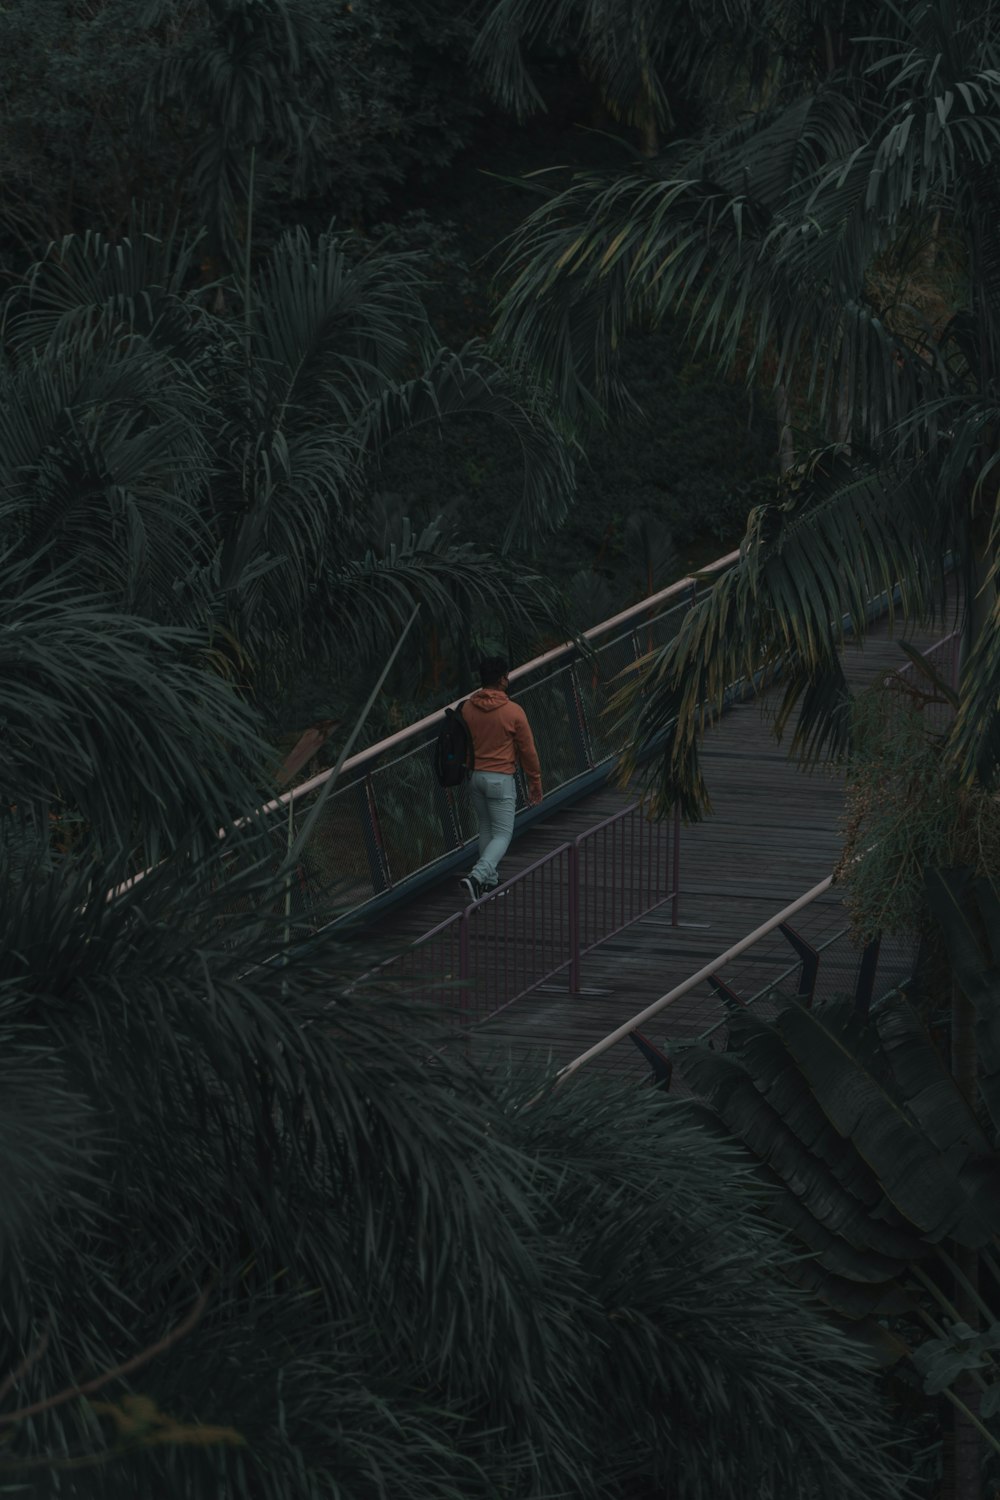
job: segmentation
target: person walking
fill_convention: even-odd
[[[541,769],[530,726],[523,708],[509,700],[508,662],[496,655],[480,661],[481,688],[467,699],[460,710],[472,738],[475,768],[468,778],[470,795],[478,821],[478,858],[469,874],[461,878],[461,885],[473,901],[500,883],[498,867],[511,842],[516,811],[515,765],[519,761],[528,781],[528,805],[536,805],[542,798]]]

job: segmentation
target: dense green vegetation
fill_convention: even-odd
[[[1000,1445],[997,1423],[996,822],[1000,696],[996,523],[997,159],[1000,154],[1000,10],[951,0],[869,6],[666,0],[480,0],[465,10],[391,0],[18,0],[0,7],[0,1033],[0,1483],[26,1495],[658,1500],[838,1500],[850,1494],[982,1500]],[[921,983],[864,1022],[843,1006],[734,1027],[730,1054],[685,1059],[700,1105],[582,1080],[553,1093],[542,1076],[481,1076],[409,995],[358,977],[376,955],[321,941],[303,953],[256,824],[233,822],[272,792],[284,742],[317,718],[339,719],[335,755],[393,649],[400,653],[361,734],[368,737],[464,687],[480,647],[527,655],[727,549],[744,532],[742,555],[618,703],[633,740],[665,733],[649,782],[652,810],[704,814],[699,711],[745,671],[781,674],[797,753],[847,755],[858,815],[846,868],[864,935],[904,923],[924,928]],[[939,609],[945,551],[952,551],[967,600],[962,682],[957,694],[920,663],[921,681],[957,710],[946,734],[892,718],[867,740],[837,663],[844,617],[863,634],[868,595],[899,584],[903,626]],[[915,786],[933,788],[912,823],[884,832]],[[161,856],[155,873],[105,898],[124,877]]]
[[[961,1174],[959,1140],[969,1145],[972,1179],[994,1200],[999,1180],[989,1120],[997,996],[987,979],[996,956],[996,801],[1000,779],[1000,606],[997,509],[997,226],[994,171],[1000,145],[1000,12],[957,4],[878,5],[877,22],[848,4],[836,18],[804,5],[790,21],[801,45],[763,62],[772,82],[756,109],[678,141],[625,173],[584,172],[542,204],[518,231],[505,264],[512,278],[499,312],[499,345],[557,392],[563,413],[627,401],[627,369],[617,354],[627,330],[685,314],[720,366],[772,371],[779,402],[803,387],[814,400],[812,442],[782,440],[783,494],[751,513],[739,559],[616,700],[634,734],[620,771],[626,779],[647,736],[662,735],[663,748],[645,777],[652,807],[702,817],[709,805],[697,755],[705,707],[720,707],[729,683],[754,672],[784,689],[776,726],[802,761],[846,757],[854,781],[854,841],[840,873],[854,888],[854,912],[867,936],[908,916],[933,941],[941,918],[922,896],[933,863],[958,858],[965,876],[948,887],[961,937],[921,978],[937,1042],[923,1038],[915,1016],[897,997],[872,1029],[842,1009],[826,1019],[823,1039],[789,1015],[776,1038],[749,1029],[720,1114],[770,1164],[789,1146],[782,1122],[732,1108],[744,1067],[778,1116],[790,1111],[816,1171],[844,1175],[830,1153],[829,1127],[850,1138],[903,1218],[902,1187],[931,1182],[918,1163],[921,1130]],[[933,1358],[913,1353],[928,1395],[943,1390],[954,1409],[954,1442],[944,1469],[945,1492],[970,1500],[983,1494],[983,1460],[1000,1452],[994,1395],[985,1376],[995,1335],[994,1222],[983,1220],[971,1234],[958,1217],[932,1232],[948,1245],[948,1291]],[[848,627],[863,640],[871,597],[897,588],[899,629],[941,617],[949,553],[959,581],[962,658],[958,690],[917,655],[915,701],[937,700],[955,712],[937,733],[900,715],[865,742],[838,655]],[[522,83],[499,46],[490,64],[496,89],[517,101]],[[886,1154],[864,1132],[888,1108],[903,1131]],[[848,1236],[852,1281],[878,1279],[855,1258],[866,1242],[857,1223]],[[824,1238],[840,1211],[826,1194],[821,1239],[834,1258],[844,1244]],[[846,1113],[816,1113],[842,1089]],[[880,1312],[932,1314],[897,1300]],[[857,1062],[850,1082],[839,1070],[845,1049]],[[913,1260],[903,1240],[879,1253]],[[990,959],[975,968],[975,943],[989,944]],[[717,1104],[716,1081],[706,1065],[700,1077]],[[928,1111],[932,1095],[946,1105],[947,1122]],[[797,1095],[792,1062],[809,1080]],[[817,1249],[806,1217],[797,1231]]]
[[[423,299],[439,340],[453,349],[490,334],[494,277],[501,247],[533,200],[510,180],[535,169],[622,160],[623,146],[587,130],[600,105],[570,57],[554,57],[540,73],[551,111],[527,129],[497,109],[476,83],[467,59],[475,27],[440,5],[416,16],[390,0],[351,8],[312,3],[282,8],[289,21],[266,21],[262,5],[77,6],[52,2],[32,21],[32,6],[11,6],[0,15],[0,51],[12,59],[3,100],[11,149],[1,163],[0,245],[12,283],[42,252],[50,239],[91,230],[112,238],[127,232],[133,199],[186,225],[207,225],[198,253],[204,279],[225,267],[218,247],[228,234],[237,283],[245,248],[259,264],[291,221],[318,232],[352,229],[373,245],[418,256],[429,282]],[[469,623],[483,645],[502,644],[516,656],[586,624],[711,558],[736,540],[754,491],[774,465],[775,439],[766,392],[752,409],[737,384],[717,380],[675,336],[637,340],[632,355],[641,410],[627,427],[591,432],[578,458],[579,490],[573,509],[546,544],[547,571],[561,603],[558,624],[543,620],[526,632],[512,628],[522,616],[475,613]],[[428,428],[394,444],[369,489],[420,530],[444,511],[452,534],[495,556],[520,493],[521,477],[501,431],[471,417],[443,431]],[[391,713],[415,714],[469,675],[464,639],[442,639],[432,657],[401,670],[390,685]],[[325,668],[292,683],[273,716],[274,732],[290,732],[312,718],[349,712],[337,673]],[[656,535],[653,553],[636,569],[624,553],[625,524],[632,513],[650,517]],[[294,120],[254,119],[254,101],[286,92],[295,83]],[[534,572],[538,552],[516,531],[507,550],[512,568]],[[731,435],[723,451],[713,440],[720,423]],[[253,150],[252,224],[246,244]]]

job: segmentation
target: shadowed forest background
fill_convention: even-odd
[[[88,231],[113,239],[127,233],[133,203],[186,227],[215,212],[188,284],[211,280],[227,262],[217,253],[228,234],[233,266],[260,265],[289,226],[359,237],[360,245],[410,255],[420,278],[419,296],[440,342],[454,349],[491,335],[504,243],[536,200],[525,174],[550,171],[561,184],[575,167],[625,164],[641,144],[640,132],[610,116],[599,86],[565,44],[536,46],[534,72],[544,102],[521,122],[489,93],[469,54],[477,31],[474,9],[380,0],[374,5],[299,5],[297,50],[249,4],[241,33],[237,6],[136,5],[116,0],[96,6],[15,4],[0,15],[5,143],[0,169],[2,269],[11,286],[54,240]],[[369,723],[368,735],[411,719],[467,684],[479,646],[516,646],[521,657],[565,637],[564,623],[583,629],[731,548],[749,509],[777,469],[777,432],[767,386],[749,399],[739,377],[721,378],[678,329],[629,338],[626,361],[637,408],[631,420],[594,428],[577,451],[573,509],[545,539],[545,572],[556,591],[548,629],[478,609],[449,637],[446,623],[425,640],[421,671],[400,670]],[[524,483],[503,426],[470,414],[396,437],[365,482],[371,537],[381,542],[376,515],[397,530],[404,516],[418,532],[443,515],[446,534],[496,558]],[[345,708],[337,663],[272,687],[267,703],[273,731],[287,737],[317,718],[340,717]],[[537,572],[539,553],[521,527],[502,555],[511,573]],[[247,95],[227,120],[227,48],[253,73]],[[706,104],[694,83],[673,105],[694,126]],[[251,143],[256,143],[251,234],[247,241]],[[284,117],[290,95],[301,119]],[[216,62],[196,53],[215,44]]]

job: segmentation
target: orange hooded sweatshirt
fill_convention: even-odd
[[[461,711],[472,736],[476,770],[514,774],[515,758],[519,760],[531,789],[541,791],[541,769],[532,734],[523,708],[512,702],[502,689],[491,687],[479,689],[466,700]]]

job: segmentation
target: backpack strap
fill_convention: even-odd
[[[475,767],[475,761],[474,744],[470,728],[464,717],[463,709],[467,700],[462,700],[456,707],[454,711],[461,721],[464,727],[467,739],[467,768],[470,773]]]

